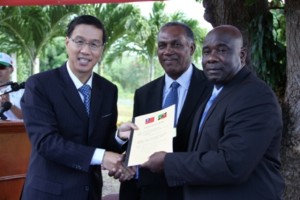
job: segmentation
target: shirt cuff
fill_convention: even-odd
[[[103,160],[103,155],[104,157],[105,150],[103,149],[96,148],[95,150],[90,164],[93,165],[101,165]]]
[[[123,145],[129,140],[122,140],[118,135],[118,131],[120,130],[117,130],[115,134],[115,138],[118,143],[118,144]]]

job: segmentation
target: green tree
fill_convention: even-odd
[[[118,60],[112,63],[110,70],[108,70],[106,74],[104,74],[109,76],[111,80],[119,84],[122,88],[124,93],[129,93],[133,94],[136,88],[140,87],[141,85],[145,84],[145,80],[147,80],[147,68],[144,67],[141,61],[136,59],[135,56],[133,56],[127,55],[129,56],[125,56],[121,59],[118,59]]]
[[[130,4],[98,4],[94,6],[93,13],[102,21],[105,26],[106,31],[108,36],[103,55],[104,56],[103,60],[103,64],[99,63],[99,68],[98,73],[102,75],[104,74],[103,71],[105,67],[107,50],[113,49],[114,44],[121,38],[126,37],[128,30],[134,29],[136,23],[135,19],[140,16],[140,10],[132,5]],[[112,58],[113,60],[116,58]]]
[[[39,71],[39,57],[42,53],[45,47],[53,38],[62,34],[62,30],[65,30],[66,22],[69,17],[75,13],[79,13],[80,7],[78,6],[33,6],[31,7],[0,7],[0,16],[1,36],[0,41],[6,48],[8,52],[15,52],[30,61],[29,66],[31,66],[30,74],[34,73]]]
[[[41,56],[40,69],[40,71],[45,71],[51,69],[53,69],[60,66],[67,60],[67,56],[65,48],[65,37],[56,37],[52,39],[50,43],[47,44]]]
[[[164,24],[170,21],[180,21],[189,25],[194,32],[196,37],[196,43],[198,47],[194,56],[196,60],[199,56],[201,51],[200,47],[205,33],[205,31],[199,27],[198,21],[186,18],[186,17],[183,13],[179,12],[169,15],[166,14],[165,9],[165,3],[153,3],[153,6],[149,18],[142,16],[135,16],[135,25],[133,29],[129,29],[126,35],[118,40],[114,45],[110,52],[107,56],[107,63],[109,64],[113,62],[115,58],[119,58],[125,55],[134,56],[139,60],[143,62],[145,66],[149,69],[149,77],[145,82],[151,81],[156,77],[162,74],[161,68],[156,69],[159,64],[157,58],[157,37],[160,27]],[[159,73],[156,73],[157,69]]]

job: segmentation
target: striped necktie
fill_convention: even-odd
[[[84,99],[83,103],[84,103],[86,110],[89,116],[90,110],[90,105],[91,91],[91,87],[88,85],[86,84],[84,85],[83,86],[79,88],[79,92],[83,95]]]

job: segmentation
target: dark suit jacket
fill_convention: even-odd
[[[205,104],[201,105],[195,116],[189,143],[189,152],[169,154],[165,157],[165,173],[169,186],[184,186],[184,200],[196,200],[200,199],[211,200],[277,200],[282,199],[284,188],[284,181],[280,173],[280,160],[279,155],[282,130],[282,120],[281,111],[276,98],[272,91],[265,83],[254,76],[251,72],[244,68],[236,75],[232,81],[225,85],[215,100],[208,112],[207,117],[199,133],[198,128],[201,115],[204,108]]]
[[[173,150],[177,152],[183,151],[187,151],[187,145],[193,117],[198,104],[203,101],[210,93],[212,86],[205,77],[203,72],[193,66],[193,72],[188,92],[181,112],[177,124],[177,135],[173,141]],[[155,174],[146,169],[140,168],[140,177],[138,181],[139,187],[142,187],[142,195],[141,199],[147,199],[164,200],[168,199],[173,200],[178,199],[182,199],[182,194],[180,193],[181,187],[173,188],[168,188],[163,174]],[[163,89],[165,83],[164,76],[162,76],[136,90],[134,101],[134,111],[133,113],[134,117],[145,114],[157,111],[162,109]],[[129,193],[138,193],[132,188],[128,188],[125,195],[121,189],[120,195],[121,200],[133,200]],[[147,187],[151,187],[151,191],[147,192]],[[121,188],[127,183],[122,183]]]
[[[27,81],[24,95],[21,102],[25,125],[32,147],[30,162],[22,195],[22,200],[28,200],[39,199],[46,200],[87,199],[89,194],[90,199],[97,199],[101,198],[102,181],[101,170],[101,166],[90,166],[90,162],[96,147],[111,150],[117,150],[118,146],[114,138],[114,133],[116,129],[117,111],[117,90],[116,86],[98,75],[94,73],[92,85],[90,118],[86,112],[83,103],[73,82],[68,74],[66,64],[61,67],[56,69],[31,76]]]

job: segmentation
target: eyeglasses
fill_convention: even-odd
[[[76,38],[74,39],[70,38],[72,42],[74,42],[75,43],[77,48],[82,48],[87,44],[89,46],[90,50],[95,51],[96,51],[103,47],[103,44],[99,43],[101,42],[96,40],[96,41],[87,42],[84,40],[80,38]]]

